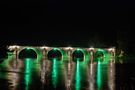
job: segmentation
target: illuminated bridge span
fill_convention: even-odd
[[[79,59],[84,60],[88,61],[87,60],[91,62],[96,61],[97,61],[99,57],[101,61],[102,60],[114,60],[115,54],[115,50],[114,46],[113,48],[87,48],[71,47],[55,47],[39,46],[21,46],[13,45],[15,46],[10,46],[7,48],[11,51],[13,51],[14,57],[17,59],[25,57],[28,57],[34,55],[31,53],[35,53],[37,61],[38,60],[40,60],[44,58],[45,59],[58,58],[62,60],[72,60],[76,58],[81,58]]]
[[[18,71],[20,72],[24,70],[25,73],[31,73],[32,69],[40,73],[39,75],[41,75],[41,80],[43,84],[46,83],[51,83],[52,86],[53,84],[53,88],[57,88],[58,87],[58,83],[62,83],[67,89],[68,90],[78,90],[82,90],[81,88],[85,87],[90,88],[86,90],[105,90],[103,89],[110,90],[115,90],[115,64],[114,66],[115,58],[115,48],[90,48],[70,47],[57,47],[37,46],[19,46],[15,45],[13,46],[9,46],[8,48],[11,52],[11,54],[7,60],[5,60],[4,65],[8,65],[9,63],[8,69],[9,71],[13,70],[14,71]],[[48,82],[48,76],[51,75],[51,80]],[[88,84],[82,84],[82,82],[86,83]],[[49,85],[51,84],[46,84]]]

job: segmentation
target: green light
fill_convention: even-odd
[[[42,60],[43,55],[41,51],[35,48],[29,48],[32,49],[37,53],[37,60],[33,60],[36,62],[40,62],[38,61]]]
[[[31,62],[31,59],[27,58],[25,60],[25,73],[29,73],[30,72],[30,68],[31,64],[30,66]]]
[[[4,60],[0,65],[2,68],[6,68],[4,67],[8,68],[13,68],[11,67],[10,66],[9,64],[11,64],[8,62],[12,61],[13,55],[14,54],[9,55],[8,53],[8,57],[9,58],[5,59]]]
[[[59,48],[53,48],[54,51],[59,50]]]
[[[102,61],[102,63],[107,64],[109,63],[111,54],[106,50],[102,49],[97,49],[97,52],[95,53],[99,54],[103,54],[103,56],[98,57],[98,60]],[[96,59],[97,59],[97,58],[96,57]]]
[[[102,49],[98,49],[97,51],[102,52],[106,52]]]
[[[25,49],[28,50],[33,49],[28,47]]]
[[[75,86],[76,90],[80,90],[81,86],[81,82],[80,71],[80,63],[78,59],[77,62],[76,68],[76,72],[75,81],[76,79]]]
[[[77,51],[81,51],[81,49],[79,48],[77,48]]]
[[[54,87],[55,88],[56,88],[58,79],[58,75],[57,64],[57,59],[55,58],[54,57],[53,61],[52,74],[52,83]]]
[[[59,51],[62,55],[62,60],[65,60],[65,62],[68,58],[67,52],[64,52],[66,51],[60,48],[54,47],[56,48],[51,49],[55,52]]]
[[[24,48],[29,52],[30,49],[30,51],[33,50],[35,51],[37,55],[37,59],[33,61],[36,62],[40,62],[38,61],[42,60],[43,55],[41,51],[36,48],[32,47],[28,47]]]
[[[30,73],[29,73],[27,74],[26,74],[24,78],[25,79],[25,83],[26,87],[25,85],[25,90],[29,90],[30,77]]]
[[[98,60],[97,69],[97,90],[100,90],[102,82],[101,79],[101,64],[100,60]]]
[[[25,82],[25,86],[26,84],[25,89],[26,90],[30,89],[28,87],[30,83],[30,81],[31,77],[30,79],[31,73],[31,65],[32,61],[31,63],[32,60],[30,58],[26,58],[25,61],[25,77],[24,75]]]
[[[89,58],[90,58],[89,52],[82,48],[77,48],[76,51],[78,52],[82,52],[84,56],[83,57],[83,61],[84,63],[88,63],[89,62]]]

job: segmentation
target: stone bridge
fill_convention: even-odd
[[[11,45],[13,46],[8,46],[8,49],[11,51],[13,51],[14,57],[17,59],[19,59],[19,54],[24,50],[28,51],[30,50],[34,51],[37,55],[37,60],[40,60],[44,58],[44,59],[48,59],[48,54],[51,52],[55,51],[61,53],[62,58],[60,59],[65,60],[71,60],[73,59],[73,55],[77,52],[81,52],[83,55],[83,59],[86,60],[86,59],[91,62],[95,61],[94,60],[94,58],[93,60],[94,56],[105,58],[109,59],[110,60],[114,60],[115,54],[115,49],[114,47],[110,48],[92,48],[94,47],[89,48],[73,47],[56,47],[40,46],[25,46]]]

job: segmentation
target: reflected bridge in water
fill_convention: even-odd
[[[49,47],[43,46],[39,47],[27,46],[18,46],[14,45],[16,46],[9,46],[8,49],[12,52],[10,53],[9,54],[8,59],[3,62],[2,63],[3,67],[5,67],[7,71],[21,72],[25,73],[24,77],[26,78],[24,79],[26,86],[27,87],[28,87],[30,82],[30,78],[33,74],[30,72],[36,71],[37,74],[38,72],[38,77],[40,77],[40,81],[42,82],[42,87],[44,88],[48,88],[48,90],[53,89],[59,89],[63,87],[68,90],[115,90],[115,83],[114,79],[115,71],[115,64],[114,66],[115,60],[115,48],[103,48],[105,49],[97,48],[84,48],[74,47],[76,48],[68,47]],[[13,86],[16,85],[14,82]],[[30,90],[27,88],[26,90]]]

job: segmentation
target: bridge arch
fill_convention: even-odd
[[[48,59],[51,59],[51,57],[54,58],[59,58],[61,60],[67,60],[68,59],[68,55],[66,51],[61,48],[53,48],[49,50],[47,54]]]
[[[18,53],[18,57],[19,59],[32,58],[38,61],[40,61],[41,60],[43,55],[41,51],[37,48],[31,47],[25,47],[21,49]]]
[[[100,49],[97,49],[95,53],[94,54],[94,62],[98,62],[99,61],[104,62],[108,62],[110,58],[110,54],[111,55],[107,50]]]
[[[81,60],[79,61],[84,61],[85,62],[89,61],[89,58],[90,56],[87,50],[80,48],[76,48],[72,53],[73,60],[75,63],[77,58]]]

